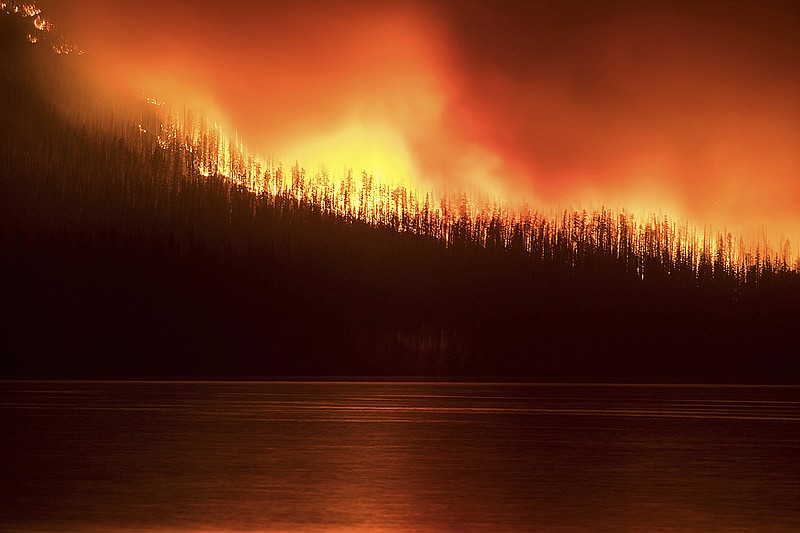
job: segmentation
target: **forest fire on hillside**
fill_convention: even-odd
[[[454,46],[454,30],[441,23],[449,4],[433,10],[400,4],[377,10],[352,5],[340,16],[343,22],[363,22],[357,31],[348,25],[316,27],[302,10],[276,10],[274,22],[296,23],[297,35],[272,24],[279,37],[262,35],[259,18],[244,23],[233,44],[205,40],[186,50],[156,21],[139,21],[154,32],[138,58],[121,56],[103,76],[124,79],[129,88],[152,88],[152,113],[143,115],[137,130],[179,157],[185,175],[223,176],[257,194],[284,195],[348,219],[431,236],[449,245],[458,240],[523,247],[527,253],[545,257],[554,248],[606,247],[618,258],[624,248],[641,257],[652,255],[687,265],[696,274],[703,264],[715,263],[743,277],[746,270],[759,270],[764,262],[795,270],[800,262],[800,244],[791,234],[798,219],[784,214],[797,184],[787,183],[787,194],[757,193],[747,206],[729,196],[758,169],[772,173],[761,181],[779,186],[796,171],[795,159],[785,155],[780,141],[764,153],[780,157],[777,163],[739,145],[741,134],[726,135],[732,143],[712,145],[708,155],[720,163],[713,173],[731,172],[730,180],[712,191],[700,181],[687,190],[677,171],[692,179],[705,165],[688,167],[663,150],[644,147],[622,155],[615,164],[592,168],[580,157],[566,167],[515,155],[490,113],[491,103],[468,96],[478,86],[490,84],[488,96],[519,90],[509,80],[514,71],[473,80]],[[100,30],[82,34],[97,54],[87,64],[110,60],[138,25],[128,25],[113,39]],[[70,23],[79,30],[90,20],[93,28],[112,27],[118,10],[85,3],[92,8]],[[178,2],[165,8],[185,15],[186,32],[205,28],[205,6],[190,10]],[[50,32],[55,26],[31,3],[3,7],[34,19],[33,25],[39,32]],[[285,57],[270,56],[262,68],[247,62],[263,46],[280,51]],[[164,74],[162,66],[190,75],[193,89]],[[759,126],[769,131],[783,131],[783,121]],[[585,130],[574,137],[579,146],[587,144]],[[742,221],[764,217],[755,230]],[[246,63],[245,79],[230,75]],[[708,195],[700,203],[711,205],[697,210],[698,194]],[[60,53],[78,48],[62,45],[53,48]],[[553,91],[538,92],[557,104]],[[564,118],[575,114],[575,108],[563,107]],[[511,131],[521,127],[511,119],[506,124]],[[630,139],[630,131],[622,129],[620,139]],[[202,95],[225,88],[225,95]],[[235,58],[222,65],[220,54]],[[269,143],[266,152],[251,148]],[[552,177],[542,174],[549,164]],[[658,119],[661,111],[646,112]],[[294,63],[303,54],[302,67]]]
[[[618,0],[608,3],[453,0],[229,0],[51,0],[59,7],[0,0],[0,407],[4,430],[0,452],[0,531],[446,531],[799,529],[798,478],[800,267],[798,172],[797,72],[786,67],[799,52],[774,42],[795,28],[758,8],[727,0]],[[730,41],[730,24],[744,30],[741,45]],[[715,47],[724,43],[736,60],[727,62]],[[698,38],[697,17],[711,40]],[[754,235],[740,230],[758,221]]]
[[[763,267],[797,271],[800,267],[800,255],[794,255],[788,238],[779,249],[774,249],[765,233],[760,240],[752,241],[707,226],[702,230],[660,214],[646,213],[641,217],[633,213],[602,208],[595,210],[553,210],[546,212],[532,208],[525,201],[513,202],[463,189],[449,193],[388,183],[365,171],[354,175],[352,167],[339,173],[326,171],[310,172],[296,163],[289,169],[278,161],[261,158],[250,153],[241,141],[227,137],[218,125],[211,125],[201,116],[197,119],[188,111],[178,118],[167,107],[155,105],[156,113],[149,117],[159,145],[177,165],[176,172],[190,179],[192,175],[223,176],[254,194],[286,198],[303,205],[312,206],[327,214],[380,227],[432,237],[448,246],[460,243],[522,250],[538,259],[548,260],[560,255],[573,267],[585,260],[589,250],[628,263],[643,279],[649,266],[668,276],[699,277],[704,268],[724,271],[744,282],[749,277],[758,276]]]
[[[2,100],[0,166],[4,171],[1,246],[9,286],[4,314],[16,333],[11,344],[19,355],[7,369],[49,368],[56,359],[67,373],[79,361],[92,373],[119,364],[128,370],[208,372],[305,375],[309,372],[434,374],[579,376],[583,379],[660,378],[703,379],[760,375],[783,380],[796,363],[796,306],[800,275],[797,247],[787,239],[775,246],[765,234],[751,240],[709,224],[697,226],[679,217],[661,201],[640,210],[599,203],[597,208],[554,207],[493,190],[483,179],[426,183],[393,178],[366,167],[314,167],[302,161],[260,156],[248,137],[207,110],[156,91],[128,97],[80,72],[100,59],[93,52],[65,57],[49,49],[62,27],[41,34],[43,44],[28,44],[25,36],[36,30],[32,18],[2,17],[5,54],[0,55],[0,75],[8,96]],[[402,128],[381,127],[380,112],[373,121],[353,121],[350,136],[340,137],[332,125],[331,150],[340,142],[374,143],[378,160],[385,149],[416,172],[426,172],[416,155],[432,148],[411,143]],[[467,176],[478,176],[492,158],[484,146],[448,160],[465,138],[456,136],[452,144],[435,145],[430,159],[468,168]],[[59,324],[59,330],[40,335],[33,324]],[[70,345],[68,358],[54,356]],[[224,363],[218,354],[238,354]],[[280,132],[284,123],[266,125]],[[108,353],[118,354],[109,367]]]
[[[610,5],[501,2],[494,4],[435,1],[259,3],[242,0],[222,8],[215,3],[179,0],[126,4],[81,0],[62,10],[64,26],[94,53],[92,75],[134,93],[193,107],[239,135],[252,150],[316,172],[322,164],[332,173],[348,168],[371,171],[377,179],[406,186],[486,191],[505,200],[522,198],[545,212],[556,206],[627,209],[636,213],[661,212],[701,227],[706,224],[756,242],[766,232],[774,248],[781,248],[788,237],[793,249],[800,231],[800,160],[797,155],[800,86],[796,3],[778,1],[763,5],[720,2],[688,3],[657,2],[646,6],[627,0]]]
[[[34,3],[22,3],[11,1],[6,2],[0,2],[0,11],[8,15],[17,15],[23,18],[32,19],[31,26],[28,28],[32,31],[25,36],[30,44],[37,44],[42,40],[46,40],[56,54],[73,54],[84,55],[84,51],[66,40],[61,33],[57,31],[55,23],[51,20],[45,17],[41,9]]]

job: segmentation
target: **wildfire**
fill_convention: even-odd
[[[156,71],[129,75],[156,80],[170,88],[146,99],[151,117],[138,117],[138,134],[152,138],[161,149],[180,155],[185,175],[220,176],[256,194],[286,198],[347,219],[431,237],[449,246],[461,242],[521,249],[534,256],[545,257],[557,250],[577,258],[582,247],[591,246],[619,257],[627,253],[689,264],[696,271],[710,262],[735,273],[761,267],[764,261],[794,269],[800,268],[800,244],[783,237],[774,242],[764,231],[746,238],[726,229],[678,222],[681,213],[660,187],[647,188],[647,183],[669,183],[669,156],[656,153],[640,162],[628,161],[611,170],[625,182],[645,183],[644,188],[609,187],[616,200],[631,196],[651,202],[635,215],[593,191],[574,190],[576,199],[588,200],[588,211],[535,205],[497,185],[516,167],[505,164],[511,154],[494,150],[488,139],[501,136],[479,110],[447,102],[467,90],[444,68],[434,30],[412,17],[407,20],[382,12],[364,20],[371,33],[354,38],[349,31],[335,30],[324,40],[342,48],[334,52],[316,50],[302,70],[294,62],[306,49],[285,54],[274,62],[268,75],[249,70],[253,77],[232,87],[255,86],[277,101],[259,109],[269,120],[253,119],[249,132],[259,127],[269,131],[268,140],[282,143],[269,158],[248,149],[239,134],[230,135],[219,123],[187,111],[178,114],[166,101],[165,92],[182,98],[186,84],[162,82]],[[57,28],[33,3],[2,2],[2,10],[31,20],[30,43],[48,38],[56,54],[84,53],[58,35]],[[225,77],[238,78],[243,64],[232,61]],[[653,204],[669,210],[670,217],[647,211]],[[562,171],[566,182],[580,183],[580,168],[573,179]],[[198,52],[204,57],[221,53],[215,48]],[[301,110],[300,120],[284,109]],[[455,111],[456,117],[450,124],[444,114]],[[339,74],[340,69],[354,74],[353,80]],[[339,64],[332,61],[333,56],[350,58]],[[603,203],[614,204],[615,211],[602,208]],[[645,277],[644,262],[635,268]],[[253,108],[266,105],[260,100],[252,102]],[[460,128],[470,129],[469,135],[461,135]]]
[[[592,211],[553,209],[549,212],[533,210],[526,201],[511,202],[477,189],[445,192],[385,178],[380,174],[364,170],[356,174],[345,158],[340,159],[342,171],[331,171],[324,167],[310,173],[297,163],[287,170],[280,161],[250,153],[241,138],[226,136],[219,124],[208,125],[202,117],[196,121],[190,112],[178,118],[167,105],[159,104],[156,108],[158,127],[157,142],[162,149],[182,154],[185,175],[220,176],[258,195],[289,199],[299,205],[313,205],[325,213],[375,226],[431,237],[449,247],[461,243],[522,250],[536,258],[568,257],[570,266],[577,266],[589,249],[635,264],[631,267],[644,279],[649,273],[648,261],[657,261],[661,270],[666,264],[670,275],[678,275],[686,265],[695,275],[705,268],[721,269],[742,279],[766,267],[800,271],[800,254],[787,238],[776,250],[767,235],[748,241],[725,230],[716,230],[708,224],[701,230],[686,222],[677,222],[662,214],[644,213],[639,217],[624,210],[617,212],[603,208]],[[385,172],[413,171],[398,158],[398,167],[381,167]],[[369,144],[363,133],[356,130],[353,139]],[[388,136],[377,141],[377,146],[397,140]],[[147,133],[140,123],[140,132]]]
[[[305,165],[321,173],[333,172],[339,174],[349,168],[363,169],[373,174],[382,182],[394,187],[410,187],[415,183],[414,178],[419,175],[405,140],[399,133],[381,125],[369,125],[354,121],[336,131],[313,137],[288,155],[289,160],[303,161]]]
[[[54,28],[53,24],[49,21],[43,18],[38,13],[35,19],[34,18],[33,24],[36,29],[40,31],[50,32]]]
[[[34,3],[20,3],[11,1],[13,2],[0,2],[0,9],[1,9],[8,14],[18,14],[25,18],[37,16],[42,12]]]
[[[20,2],[0,2],[0,10],[9,15],[15,15],[25,18],[32,19],[31,25],[34,31],[26,35],[27,41],[33,45],[45,40],[49,42],[54,53],[61,55],[66,55],[73,54],[82,55],[86,52],[75,45],[68,42],[57,30],[56,24],[44,16],[41,9],[33,3],[21,3]]]

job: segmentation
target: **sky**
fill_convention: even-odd
[[[115,2],[104,0],[52,0],[65,33],[92,53],[93,74],[110,88],[197,107],[235,130],[253,150],[311,166],[323,162],[329,167],[365,167],[403,182],[458,188],[480,187],[509,198],[525,197],[537,206],[609,207],[658,212],[743,233],[763,227],[773,236],[800,236],[800,5],[796,2],[681,1],[603,2],[436,0],[355,1],[299,0],[293,2],[178,0]]]

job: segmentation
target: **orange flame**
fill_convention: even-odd
[[[489,9],[446,2],[341,3],[326,1],[265,8],[252,1],[223,10],[187,0],[151,1],[129,5],[93,0],[80,0],[68,24],[95,55],[91,74],[110,86],[197,109],[232,133],[234,145],[246,144],[269,159],[297,163],[311,173],[345,179],[345,169],[364,170],[387,188],[419,189],[418,200],[434,189],[434,198],[456,197],[465,190],[475,205],[519,205],[523,199],[542,211],[561,211],[556,206],[627,209],[643,220],[658,212],[700,228],[710,224],[723,234],[743,235],[746,243],[769,243],[770,249],[800,248],[800,161],[798,157],[797,94],[796,56],[777,41],[800,32],[755,7],[737,7],[711,17],[680,9],[659,14],[625,5],[621,16],[587,6],[587,28],[553,7]]]

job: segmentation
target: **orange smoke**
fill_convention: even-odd
[[[251,150],[275,157],[289,164],[296,160],[313,169],[323,166],[335,173],[349,167],[370,170],[388,181],[408,185],[425,174],[412,153],[414,144],[425,141],[436,128],[447,102],[441,80],[444,48],[439,30],[422,10],[395,6],[350,5],[343,7],[335,2],[314,3],[314,9],[241,4],[224,5],[177,1],[116,6],[88,0],[72,13],[68,23],[82,36],[82,43],[93,50],[98,75],[105,77],[110,85],[149,95],[160,101],[185,103],[207,113],[244,139]]]
[[[461,37],[460,71],[467,73],[471,82],[460,96],[460,108],[477,139],[517,166],[541,202],[643,208],[688,218],[695,224],[712,223],[717,229],[752,233],[764,227],[773,237],[800,235],[800,10],[796,3],[780,2],[759,5],[725,2],[684,3],[654,2],[645,6],[623,1],[609,5],[555,7],[551,4],[509,3],[502,10],[475,3],[458,26]]]
[[[346,167],[369,170],[390,183],[476,188],[513,198],[524,194],[538,206],[606,206],[652,211],[748,235],[766,229],[774,240],[800,236],[800,15],[791,2],[761,5],[677,2],[653,3],[621,2],[584,6],[526,2],[468,3],[454,0],[367,2],[217,2],[174,0],[112,3],[100,0],[80,0],[61,12],[65,28],[83,48],[93,51],[94,73],[110,86],[201,109],[238,134],[252,150],[315,169],[322,165],[335,174]]]

